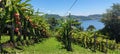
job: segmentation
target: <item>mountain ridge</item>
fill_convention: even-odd
[[[86,16],[79,15],[81,16],[75,15],[70,15],[71,18],[79,20],[94,20],[101,19],[102,18],[102,14],[94,14]],[[62,16],[55,14],[45,14],[45,18],[52,18],[61,19],[59,18],[69,17],[67,16]]]

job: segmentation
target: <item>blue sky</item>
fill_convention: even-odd
[[[97,14],[101,14],[105,12],[106,10],[106,9],[110,8],[110,5],[111,7],[113,3],[120,3],[120,0],[78,0],[77,2],[71,10],[72,11],[70,11],[72,15],[84,15]],[[68,10],[75,0],[31,0],[30,2],[35,10],[37,10],[39,7],[40,12],[42,12],[50,14],[58,14],[64,16],[65,14]]]

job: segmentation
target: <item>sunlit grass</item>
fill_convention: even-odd
[[[65,50],[67,49],[63,49],[62,46],[61,42],[58,42],[55,37],[50,37],[52,38],[49,38],[45,40],[43,40],[43,41],[32,45],[26,46],[18,46],[24,50],[13,49],[12,47],[12,49],[8,48],[9,49],[5,48],[8,50],[12,52],[13,50],[13,52],[17,52],[19,54],[104,54],[104,53],[97,51],[96,53],[91,51],[90,49],[86,49],[77,45],[73,44],[72,43],[73,52],[69,52]],[[120,50],[114,50],[116,51],[108,50],[108,54],[120,54]],[[9,40],[9,36],[2,36],[2,40],[0,41],[4,42]]]
[[[65,50],[67,49],[62,49],[62,46],[60,42],[59,42],[54,38],[50,38],[38,44],[36,44],[32,46],[26,46],[25,45],[24,50],[26,50],[20,53],[27,54],[31,54],[29,53],[36,54],[97,54],[93,52],[91,50],[80,47],[78,45],[74,45],[73,43],[72,47],[73,45],[73,52],[69,52]],[[102,54],[102,53],[97,51],[98,54]]]
[[[10,36],[6,35],[2,35],[1,38],[1,43],[3,43],[9,40],[10,38]]]

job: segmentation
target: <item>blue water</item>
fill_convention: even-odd
[[[82,25],[81,25],[84,29],[85,31],[89,26],[90,25],[94,25],[94,26],[96,29],[97,30],[104,28],[104,24],[101,22],[99,21],[101,20],[88,20],[84,21],[80,21],[82,22]]]

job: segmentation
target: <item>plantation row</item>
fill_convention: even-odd
[[[72,37],[73,43],[76,43],[81,46],[87,48],[91,49],[92,51],[96,51],[97,50],[103,52],[107,52],[108,48],[110,50],[113,50],[120,49],[120,46],[118,45],[117,44],[114,40],[110,40],[105,37],[104,35],[91,33],[91,34],[88,32],[74,32],[76,33],[72,33]]]
[[[49,30],[49,26],[46,22],[46,20],[42,17],[38,15],[38,12],[33,12],[35,11],[31,8],[32,9],[28,9],[32,6],[31,5],[26,3],[30,0],[27,0],[23,2],[20,0],[16,0],[18,1],[12,0],[13,1],[9,0],[4,0],[1,2],[2,8],[1,6],[1,10],[0,12],[2,12],[1,15],[0,20],[1,18],[0,25],[3,25],[0,27],[1,29],[1,34],[6,34],[6,32],[9,36],[10,34],[10,41],[14,42],[14,34],[18,35],[17,36],[17,40],[18,42],[21,38],[22,35],[23,37],[23,39],[26,40],[26,37],[32,38],[30,37],[32,36],[36,37],[35,38],[40,35],[41,36],[46,36],[47,38],[48,34],[47,31]]]
[[[3,49],[9,47],[13,47],[13,48],[18,46],[25,45],[29,45],[40,42],[42,38],[46,38],[49,37],[49,24],[45,21],[47,20],[43,18],[45,17],[39,16],[39,12],[38,11],[36,12],[32,9],[30,4],[26,3],[30,0],[21,1],[23,0],[4,0],[0,1],[0,17],[1,15],[0,20],[0,39],[1,41],[1,36],[5,35],[9,35],[10,37],[9,41],[8,41],[4,43],[1,43],[0,41],[0,52],[4,52],[2,53],[7,52]]]
[[[120,46],[114,41],[116,40],[109,40],[109,37],[101,34],[97,32],[96,33],[91,31],[82,31],[78,29],[74,28],[75,24],[76,24],[78,23],[72,20],[71,22],[71,20],[67,20],[67,22],[62,24],[61,25],[61,29],[60,27],[57,33],[57,37],[58,41],[62,42],[63,46],[64,44],[64,49],[65,47],[68,51],[72,51],[71,43],[74,43],[81,46],[82,47],[90,49],[94,52],[96,51],[100,51],[106,53],[107,53],[108,50],[114,50],[112,51],[116,50],[120,50]]]
[[[120,50],[120,48],[119,44],[116,43],[115,40],[110,40],[108,36],[103,35],[100,33],[96,31],[97,32],[93,31],[92,30],[94,29],[90,29],[90,31],[82,31],[82,29],[78,28],[77,29],[77,25],[81,24],[80,23],[71,18],[67,19],[65,19],[61,21],[63,23],[61,23],[59,28],[57,28],[56,33],[57,33],[56,37],[57,35],[56,39],[57,37],[58,41],[62,42],[63,46],[64,44],[64,49],[65,47],[68,51],[72,51],[71,43],[74,43],[80,45],[82,47],[87,48],[92,50],[93,52],[98,51],[102,52],[107,53],[108,50],[114,50],[112,51],[116,50]]]

